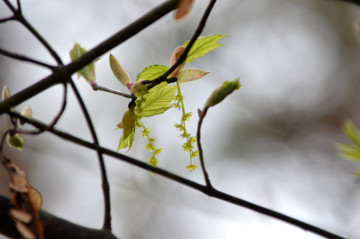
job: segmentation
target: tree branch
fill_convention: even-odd
[[[39,214],[45,230],[44,235],[45,238],[58,239],[115,239],[117,238],[110,231],[106,230],[97,230],[85,227],[80,226],[65,220],[52,215],[44,211],[40,211]],[[9,215],[10,203],[8,199],[0,195],[0,233],[10,238],[21,238],[19,233],[15,226],[13,219]]]
[[[65,76],[69,77],[73,74],[99,57],[108,51],[132,37],[144,29],[170,12],[174,10],[179,0],[170,0],[161,4],[131,24],[98,45],[72,62],[62,67],[59,67],[60,70],[50,75],[31,86],[15,94],[6,100],[0,103],[0,116],[11,108],[23,102],[57,84],[62,82],[61,78]]]
[[[28,22],[21,13],[20,1],[18,1],[18,10],[7,0],[4,0],[10,9],[14,14],[13,18],[21,23],[39,40],[55,59],[59,65],[58,67],[53,70],[53,74],[10,98],[4,102],[0,104],[0,109],[3,104],[8,107],[14,104],[16,105],[58,83],[66,81],[70,84],[74,91],[89,127],[95,145],[99,145],[96,133],[91,118],[81,97],[74,83],[71,78],[71,75],[106,52],[127,39],[131,37],[157,20],[175,8],[177,4],[177,0],[168,1],[157,7],[129,26],[125,28],[84,55],[66,66],[64,66],[59,56],[48,43]],[[97,151],[99,159],[102,181],[102,186],[104,194],[105,212],[103,228],[111,229],[111,214],[109,189],[109,185],[106,172],[104,160],[101,152]]]
[[[206,184],[208,187],[212,187],[207,171],[205,165],[203,153],[201,142],[201,128],[202,124],[207,112],[208,108],[207,106],[203,111],[200,111],[199,109],[199,118],[197,130],[197,142],[199,153],[199,155],[201,167],[204,177]]]
[[[217,190],[212,187],[205,186],[177,175],[163,169],[155,167],[136,159],[128,156],[94,144],[59,130],[53,128],[48,132],[50,132],[65,140],[69,141],[87,148],[95,150],[104,154],[138,167],[150,172],[153,172],[157,174],[196,190],[202,192],[207,195],[257,212],[282,221],[326,238],[333,239],[345,239],[345,238],[332,233],[312,225],[280,213],[272,210],[252,203]],[[11,116],[16,117],[40,129],[41,129],[47,126],[39,121],[32,119],[28,119],[15,112],[7,112]]]

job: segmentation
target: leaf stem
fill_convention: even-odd
[[[91,85],[94,90],[97,90],[106,92],[114,94],[127,98],[133,99],[133,94],[126,93],[116,90],[111,89],[106,87],[101,86],[94,82],[91,82]]]

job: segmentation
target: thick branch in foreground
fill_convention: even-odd
[[[52,215],[44,211],[40,211],[41,220],[44,226],[45,231],[44,238],[59,239],[117,239],[110,231],[104,230],[97,230],[85,227],[80,226],[75,224]],[[8,213],[10,208],[8,199],[0,195],[0,233],[10,238],[20,238],[20,235],[17,230],[15,226],[14,222]]]

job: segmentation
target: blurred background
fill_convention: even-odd
[[[360,48],[354,26],[360,19],[360,8],[337,1],[309,0],[298,1],[292,0],[233,1],[227,0],[216,4],[202,35],[229,34],[221,42],[223,46],[187,66],[199,68],[212,72],[201,80],[183,85],[186,109],[195,113],[188,125],[192,134],[196,134],[197,109],[202,107],[211,91],[224,81],[241,77],[242,88],[209,112],[202,129],[204,154],[212,183],[219,190],[288,215],[345,237],[360,238],[360,180],[351,175],[360,165],[340,158],[334,146],[336,142],[347,142],[341,131],[342,122],[349,117],[360,127],[359,101],[360,97]],[[250,239],[271,238],[315,239],[320,237],[260,214],[211,198],[196,191],[111,158],[106,158],[111,188],[114,233],[121,238],[223,238],[227,239],[244,238]],[[81,225],[97,228],[102,226],[103,204],[99,171],[96,153],[64,141],[48,133],[25,138],[25,149],[21,152],[6,148],[6,152],[27,173],[29,180],[43,195],[43,210]],[[22,0],[23,14],[54,48],[65,62],[70,62],[68,53],[75,41],[90,49],[135,20],[161,2],[153,0],[116,1],[112,0],[97,1],[83,0],[42,1]],[[208,2],[198,0],[189,15],[184,21],[174,22],[171,13],[137,35],[111,51],[133,78],[146,66],[154,64],[167,65],[173,49],[190,38]],[[115,129],[127,107],[128,101],[118,96],[95,91],[81,78],[76,82],[93,119],[102,145],[115,150],[122,131]],[[188,155],[181,150],[182,141],[173,125],[180,120],[180,111],[170,110],[166,114],[143,120],[144,124],[153,130],[151,136],[156,137],[158,147],[164,147],[159,166],[203,184],[201,170],[190,172],[184,169],[189,164]],[[0,24],[0,48],[19,53],[50,63],[52,59],[40,44],[18,22]],[[0,86],[8,85],[13,94],[50,74],[46,69],[0,56]],[[32,107],[35,118],[49,123],[57,112],[62,101],[62,88],[57,86],[18,106],[19,112],[26,104]],[[86,124],[75,98],[69,90],[67,110],[57,127],[84,139],[91,140]],[[101,85],[120,90],[126,90],[112,75],[106,53],[96,64],[97,82]],[[143,147],[146,141],[137,134],[130,155],[145,161],[150,155]],[[0,167],[0,194],[8,195],[6,172]],[[0,2],[0,18],[12,15],[5,4]],[[2,116],[0,120],[0,129],[3,133],[9,125],[8,117]]]

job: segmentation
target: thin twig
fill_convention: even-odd
[[[97,151],[98,159],[100,167],[101,176],[104,201],[104,214],[103,229],[106,229],[111,230],[111,212],[110,191],[110,186],[108,181],[107,176],[104,159],[103,157],[103,153],[99,151]],[[94,145],[99,146],[99,142],[97,136],[92,120],[83,100],[74,82],[71,79],[70,84],[71,86],[79,103],[89,128],[92,138],[94,142]]]
[[[0,19],[0,24],[5,23],[9,21],[11,21],[15,20],[15,17],[13,16],[9,17]]]
[[[194,33],[191,39],[180,56],[174,64],[163,74],[157,78],[153,80],[147,85],[147,89],[150,89],[161,83],[166,80],[167,77],[179,66],[185,61],[188,54],[191,48],[197,39],[200,35],[204,28],[211,11],[216,2],[216,0],[211,0],[208,5],[199,23],[197,28]]]
[[[132,99],[133,98],[133,94],[126,93],[116,90],[111,89],[101,86],[94,82],[92,82],[91,85],[94,90],[97,90],[106,92],[118,95],[123,97]]]
[[[9,0],[3,0],[4,2],[13,13],[15,15],[17,15],[19,11],[19,10],[14,7]]]
[[[14,59],[21,61],[29,62],[31,63],[45,67],[51,70],[54,70],[55,68],[55,66],[50,65],[46,63],[36,60],[26,56],[10,52],[3,49],[0,49],[0,54],[8,57]]]
[[[63,114],[66,108],[67,102],[67,84],[65,83],[63,83],[64,90],[63,93],[63,98],[61,106],[59,111],[57,114],[49,124],[48,124],[46,128],[30,131],[26,130],[22,130],[16,127],[16,132],[20,134],[35,135],[41,134],[42,133],[46,131],[48,131],[54,127]],[[15,126],[17,127],[17,125]]]
[[[0,115],[4,113],[13,107],[25,101],[55,85],[62,82],[61,78],[65,75],[70,76],[102,55],[130,38],[167,14],[173,10],[174,10],[179,0],[169,0],[156,7],[120,31],[87,52],[72,62],[59,69],[62,73],[56,72],[48,76],[31,86],[13,95],[5,101],[0,102]]]
[[[61,78],[71,75],[103,54],[136,34],[150,25],[157,20],[161,18],[175,8],[179,0],[172,0],[163,3],[130,25],[103,42],[96,47],[80,57],[73,62],[70,63],[39,82],[14,95],[3,102],[0,103],[0,115],[11,107],[16,105],[30,98],[56,84],[62,82]],[[25,20],[21,15],[17,20],[22,21],[25,26],[37,37],[52,54],[58,63],[62,65],[61,60],[56,53],[38,33]],[[70,81],[76,95],[81,106],[90,129],[93,129],[91,119],[79,94],[74,83]],[[110,197],[109,195],[104,199],[105,203],[105,208],[104,227],[110,228],[110,205],[108,202]],[[102,157],[100,152],[98,152],[102,175],[102,180],[106,179],[106,174],[104,177],[104,172],[106,173]],[[104,194],[108,194],[109,190],[108,182],[103,182],[103,188]],[[95,130],[90,130],[95,143],[97,141],[96,137]]]
[[[103,228],[106,229],[111,230],[111,216],[110,193],[110,188],[108,180],[103,156],[101,152],[97,152],[99,161],[102,181],[102,186],[104,197],[104,217]],[[21,13],[21,9],[20,0],[17,0],[18,9],[16,11],[15,9],[8,0],[4,0],[13,12],[15,18],[25,26],[43,45],[53,57],[62,69],[63,64],[62,60],[56,52],[44,38],[36,30],[24,17]],[[68,79],[82,110],[84,116],[88,125],[88,126],[95,145],[99,144],[96,132],[92,122],[91,118],[79,92],[76,87],[72,79],[65,74],[60,70],[60,74],[64,79]],[[55,118],[51,124],[47,128],[42,130],[48,130],[52,128],[57,122],[60,118],[65,109],[66,105],[66,93],[67,87],[65,87],[65,95],[62,106],[59,113]],[[66,81],[61,81],[65,84]]]
[[[154,167],[146,163],[131,157],[111,150],[95,144],[54,128],[49,131],[62,139],[102,153],[143,169],[147,171],[152,172],[189,187],[201,192],[209,196],[252,210],[264,215],[277,219],[326,238],[333,239],[345,239],[345,238],[332,233],[312,225],[293,218],[272,210],[252,203],[217,190],[212,187],[205,186],[165,170],[158,167]],[[34,119],[29,119],[22,116],[15,112],[8,112],[9,115],[16,117],[40,129],[46,127],[46,124]]]
[[[15,8],[9,1],[10,0],[3,0],[9,8],[14,14],[14,18],[22,24],[36,37],[47,50],[50,54],[56,61],[60,66],[61,61],[62,62],[60,57],[59,56],[50,45],[42,36],[41,34],[37,32],[37,31],[27,20],[22,14],[21,9],[20,1],[17,1],[18,9]]]
[[[201,142],[201,128],[203,121],[204,117],[205,118],[208,108],[207,106],[201,113],[199,109],[199,118],[197,130],[197,144],[199,152],[199,156],[201,167],[204,177],[206,184],[208,187],[212,188],[212,186],[206,169],[204,159],[202,147]]]

